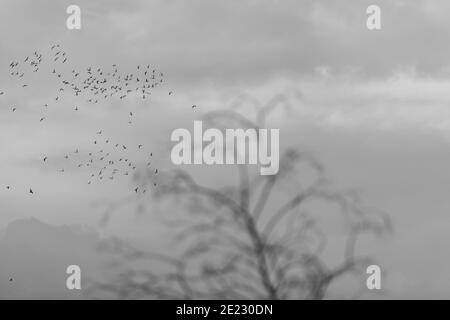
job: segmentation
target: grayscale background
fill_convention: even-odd
[[[0,298],[86,299],[97,298],[139,299],[194,298],[220,298],[431,299],[450,299],[450,258],[448,254],[450,219],[450,25],[448,1],[384,1],[258,0],[230,1],[218,0],[48,1],[0,0],[0,91],[6,92],[0,98]],[[230,228],[228,232],[248,245],[251,251],[239,251],[229,265],[219,249],[201,253],[193,264],[200,296],[163,275],[169,269],[156,253],[183,261],[197,257],[184,240],[179,240],[180,227],[201,219],[203,228],[214,228],[218,222],[212,218],[231,214],[219,199],[200,200],[202,195],[179,192],[167,185],[174,170],[186,170],[197,182],[238,202],[247,196],[256,200],[268,178],[258,178],[254,167],[232,166],[172,166],[170,134],[175,128],[193,129],[193,121],[238,113],[243,117],[254,120],[260,110],[267,111],[266,127],[280,129],[280,152],[296,149],[300,168],[278,179],[263,210],[262,227],[281,206],[304,189],[317,171],[326,176],[335,191],[292,209],[302,222],[294,225],[287,221],[275,234],[288,237],[298,231],[300,236],[289,241],[292,250],[305,253],[296,267],[288,270],[267,265],[270,284],[265,282],[247,229]],[[65,91],[57,103],[54,96],[60,86],[52,74],[52,44],[59,44],[69,61],[57,71],[69,76],[72,69],[85,71],[89,67],[107,69],[117,63],[122,73],[131,73],[148,64],[164,73],[164,81],[145,101],[138,95],[121,100],[117,96],[92,104]],[[104,137],[128,145],[127,155],[138,167],[127,177],[120,172],[115,179],[88,179],[93,170],[76,166],[87,152],[95,152],[102,147],[92,145],[100,129]],[[33,55],[35,50],[43,55],[39,73],[27,72],[23,78],[11,77],[9,64]],[[355,233],[359,236],[353,250],[356,256],[370,258],[357,267],[336,271],[346,261],[345,246]],[[376,2],[381,8],[382,30],[369,32],[366,27],[366,7]],[[82,269],[82,291],[66,289],[66,266],[77,263]],[[374,263],[382,269],[382,290],[367,290],[365,266]],[[81,7],[82,30],[66,29],[66,7],[72,3]],[[201,226],[187,232],[194,246],[214,242],[214,232],[204,239]],[[355,212],[343,212],[338,194],[359,207]],[[250,178],[262,182],[242,189],[242,172],[248,169]],[[266,241],[267,261],[281,252]],[[247,280],[254,289],[226,289]],[[133,191],[147,178],[149,182],[147,193]],[[231,274],[221,268],[231,266]]]

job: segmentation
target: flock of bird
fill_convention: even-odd
[[[51,73],[59,83],[59,87],[54,98],[55,103],[61,100],[62,96],[65,92],[70,92],[77,97],[84,97],[88,103],[97,104],[102,100],[106,100],[110,98],[117,97],[122,100],[133,94],[139,94],[143,99],[147,99],[151,94],[151,90],[161,85],[164,80],[164,74],[150,67],[150,65],[142,66],[138,65],[134,72],[124,74],[120,72],[117,64],[112,64],[111,68],[107,69],[96,67],[89,67],[83,70],[78,70],[74,69],[67,75],[60,69],[67,63],[68,59],[66,52],[62,50],[59,44],[51,45],[50,58],[49,60],[52,65]],[[42,53],[35,51],[33,55],[26,57],[22,62],[16,61],[12,61],[9,66],[10,70],[10,75],[24,81],[21,84],[22,89],[28,87],[24,77],[29,69],[33,72],[39,72],[43,59]],[[11,111],[16,111],[17,107],[12,107]],[[47,103],[43,107],[47,107],[51,104]],[[74,107],[75,111],[78,111],[78,107]],[[0,95],[5,94],[1,90]],[[174,94],[170,90],[169,95]]]
[[[30,84],[26,81],[29,72],[38,73],[42,70],[46,70],[57,80],[58,86],[53,101],[49,101],[43,105],[44,111],[51,106],[62,103],[66,93],[72,94],[76,97],[84,99],[87,103],[96,104],[102,101],[115,98],[122,100],[132,95],[147,100],[151,94],[152,89],[162,85],[164,80],[164,74],[148,65],[138,65],[132,73],[121,73],[117,64],[112,64],[111,68],[90,67],[80,70],[68,68],[69,57],[59,44],[53,44],[47,55],[37,51],[21,60],[13,61],[9,64],[9,72],[11,77],[19,80],[19,87],[26,91]],[[92,169],[87,181],[89,185],[97,181],[117,179],[119,175],[130,176],[138,167],[138,163],[132,160],[134,154],[141,154],[139,162],[144,161],[147,168],[151,166],[152,153],[146,150],[142,144],[134,146],[123,144],[106,137],[104,130],[99,130],[93,139],[93,145],[83,152],[78,148],[63,157],[68,164],[57,170],[63,174],[71,165],[77,168],[88,168]],[[134,192],[146,192],[146,186],[139,185],[134,187]],[[42,159],[43,164],[52,160],[45,154]],[[132,124],[133,112],[129,112],[128,124]],[[17,112],[18,106],[11,106],[11,112]],[[40,118],[39,122],[47,121],[44,113]],[[0,90],[0,97],[7,96],[7,92]],[[73,112],[79,111],[80,106],[73,106]],[[34,190],[29,187],[28,194],[35,194]],[[151,170],[153,175],[158,174],[158,169]],[[13,186],[7,185],[6,190],[12,190]],[[169,91],[167,95],[172,96],[174,91]],[[76,165],[70,162],[70,160],[76,161]],[[44,61],[49,63],[44,66]],[[197,108],[194,104],[191,108]]]
[[[142,144],[132,146],[115,142],[105,136],[103,130],[99,130],[96,134],[93,145],[97,150],[85,151],[83,154],[78,148],[69,153],[64,156],[67,166],[71,166],[75,162],[75,168],[91,168],[93,172],[89,175],[87,184],[91,184],[97,181],[118,179],[118,175],[129,176],[137,169],[139,164],[133,160],[133,150],[138,153],[139,162],[145,161],[145,168],[151,167],[151,163],[153,152],[146,152]],[[69,167],[62,167],[57,171],[64,173]],[[48,162],[48,156],[44,156],[42,162]],[[152,171],[154,175],[158,174],[158,168]],[[138,186],[133,190],[137,193],[141,187]],[[141,191],[145,194],[146,190],[144,187]],[[156,182],[152,184],[156,187]]]

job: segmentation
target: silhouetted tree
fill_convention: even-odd
[[[128,261],[147,259],[161,262],[166,265],[163,271],[141,270],[131,268],[109,283],[96,283],[94,289],[112,292],[121,298],[193,299],[321,299],[325,297],[329,285],[344,275],[363,275],[372,258],[355,254],[355,246],[360,235],[369,232],[380,234],[388,230],[390,226],[388,216],[381,211],[364,206],[354,191],[338,190],[327,177],[321,163],[311,155],[291,148],[283,151],[278,174],[270,176],[252,174],[254,168],[244,165],[237,165],[239,180],[236,184],[223,187],[213,187],[201,184],[187,171],[177,169],[160,173],[151,198],[163,201],[167,199],[181,210],[172,209],[164,215],[177,245],[172,254],[150,253],[130,247],[118,239],[103,244],[102,249],[121,253]],[[267,116],[279,107],[290,109],[292,99],[288,99],[288,95],[279,94],[264,105],[246,95],[239,96],[227,110],[210,112],[203,117],[205,122],[220,128],[265,128]],[[327,211],[336,211],[348,228],[345,244],[342,249],[342,260],[331,266],[322,255],[327,245],[327,238],[317,221],[316,216]],[[237,111],[247,104],[257,108],[256,120],[252,121]],[[306,178],[299,178],[302,172],[307,172]],[[294,92],[295,98],[301,98],[300,93]],[[142,173],[138,179],[148,179]],[[312,215],[306,210],[319,211]]]

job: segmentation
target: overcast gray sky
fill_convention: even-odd
[[[215,0],[97,1],[1,0],[0,7],[0,89],[7,93],[0,97],[0,227],[5,227],[13,220],[31,217],[56,225],[69,224],[95,225],[102,213],[100,205],[132,193],[130,179],[86,185],[90,171],[72,166],[63,175],[57,171],[64,163],[61,157],[77,148],[84,151],[90,150],[96,132],[101,129],[113,140],[128,144],[143,144],[146,153],[153,152],[155,166],[161,168],[170,166],[168,146],[171,130],[181,127],[192,128],[192,122],[206,112],[224,106],[231,98],[246,92],[263,102],[278,93],[300,91],[302,95],[289,113],[277,113],[272,125],[281,128],[281,146],[294,145],[312,151],[326,164],[329,174],[340,186],[361,189],[367,202],[390,212],[396,233],[381,242],[364,244],[364,249],[378,256],[389,272],[389,296],[404,298],[450,298],[450,258],[446,254],[449,241],[450,139],[450,21],[450,2],[442,0],[418,1],[394,0],[384,1],[260,0],[231,1]],[[46,55],[51,54],[50,46],[58,42],[69,57],[70,68],[106,67],[117,62],[123,72],[132,72],[136,66],[150,64],[165,73],[165,84],[153,92],[150,101],[112,99],[106,103],[92,105],[68,95],[60,104],[52,103],[44,114],[43,104],[53,100],[57,88],[46,60],[41,71],[28,77],[29,88],[18,87],[22,82],[10,78],[8,65],[14,60],[22,61],[36,50]],[[150,218],[138,224],[127,211],[112,222],[107,232],[146,237],[154,226]],[[366,7],[374,2],[381,7],[382,30],[369,32],[366,27]],[[70,32],[66,27],[66,6],[76,4],[81,7],[82,30]],[[131,110],[135,115],[133,126],[127,126],[127,115]],[[47,155],[50,161],[44,166],[41,159]],[[72,111],[75,104],[81,109],[77,114]],[[36,192],[32,197],[27,193],[30,187]],[[206,177],[215,169],[206,168]],[[200,107],[194,112],[190,107],[194,104]],[[133,154],[137,162],[144,160]]]

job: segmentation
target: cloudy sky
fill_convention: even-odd
[[[33,217],[51,225],[80,224],[96,227],[106,204],[133,193],[132,183],[128,178],[86,185],[91,171],[66,165],[62,157],[78,148],[83,151],[91,150],[96,131],[102,130],[112,140],[131,145],[143,144],[146,154],[153,153],[152,165],[159,168],[170,167],[169,146],[171,130],[181,127],[192,128],[193,121],[206,112],[227,106],[231,99],[244,93],[263,103],[280,92],[295,96],[293,107],[287,112],[276,114],[273,125],[281,129],[281,146],[296,146],[312,152],[324,162],[329,174],[339,186],[359,189],[367,202],[390,213],[395,231],[390,237],[365,245],[362,249],[378,257],[388,272],[387,296],[398,298],[450,298],[450,259],[446,253],[450,237],[449,197],[450,183],[450,39],[449,1],[440,0],[420,1],[393,0],[385,1],[257,0],[233,1],[213,0],[51,1],[2,0],[0,4],[0,90],[6,93],[0,100],[0,228],[7,228],[15,220]],[[51,54],[50,45],[59,43],[69,58],[70,68],[105,67],[118,64],[123,72],[131,72],[139,65],[149,64],[164,72],[165,84],[153,91],[150,101],[114,99],[94,105],[68,95],[59,104],[53,101],[57,86],[51,73],[52,65],[44,58]],[[138,223],[125,209],[104,232],[126,236],[146,237],[156,229],[151,218],[143,218],[145,223]],[[22,61],[36,50],[44,55],[42,70],[22,81],[10,77],[9,70],[10,61]],[[381,7],[382,30],[370,31],[366,28],[366,7],[374,2]],[[81,7],[82,30],[68,30],[66,9],[71,3]],[[127,125],[129,111],[134,113],[133,126]],[[146,161],[135,152],[130,156],[138,162]],[[64,165],[66,169],[64,175],[57,171]],[[30,85],[25,90],[19,86],[26,82]],[[49,156],[48,164],[42,162],[43,156]],[[74,105],[79,106],[79,112],[73,112]],[[35,195],[27,193],[31,187]]]

